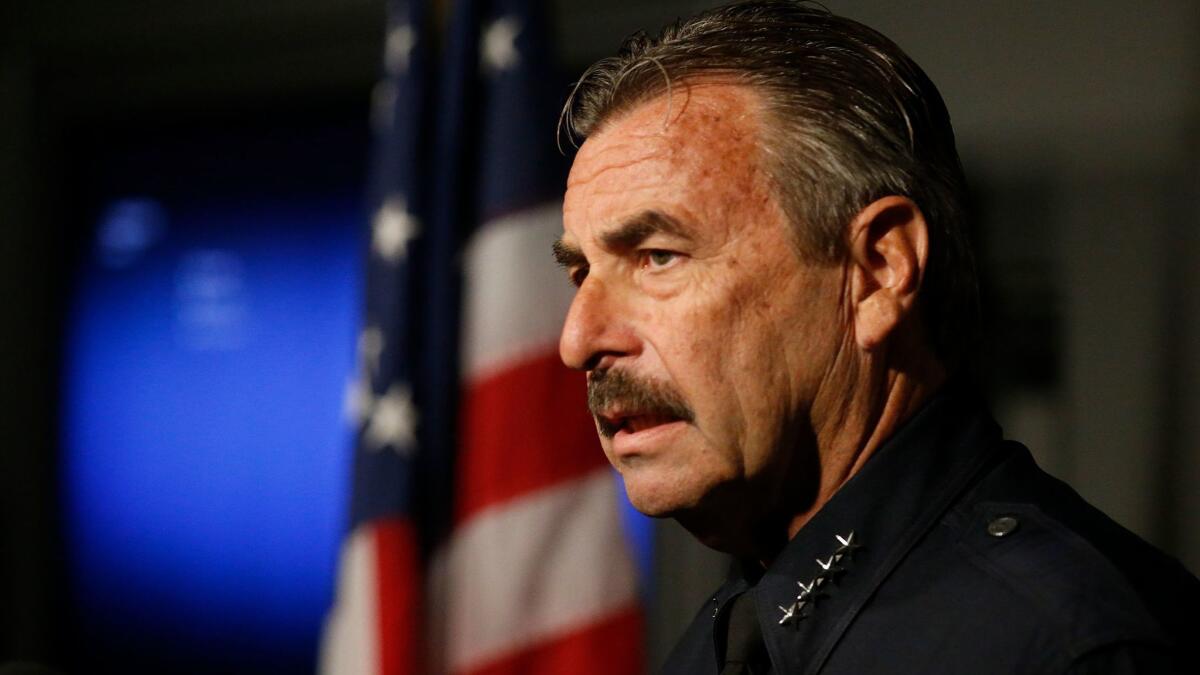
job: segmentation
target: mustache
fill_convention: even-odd
[[[596,421],[600,434],[607,438],[612,438],[620,428],[620,424],[614,424],[602,417],[601,412],[614,408],[635,411],[641,414],[650,414],[667,416],[690,422],[694,421],[694,413],[681,395],[672,386],[662,382],[639,378],[622,371],[605,370],[592,372],[589,376],[587,385],[588,407]]]

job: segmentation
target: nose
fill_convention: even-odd
[[[608,362],[635,352],[637,347],[637,338],[625,319],[627,313],[622,310],[618,298],[593,275],[586,278],[578,290],[569,308],[560,337],[560,356],[564,364],[573,369],[590,370],[608,366]]]

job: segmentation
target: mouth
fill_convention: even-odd
[[[621,434],[635,434],[675,422],[683,421],[679,417],[664,413],[634,413],[630,414],[602,415],[598,417],[602,433],[611,438]]]
[[[648,452],[660,442],[659,435],[668,430],[680,430],[693,421],[694,415],[684,399],[667,383],[638,379],[622,371],[602,370],[589,373],[588,384],[588,406],[596,421],[600,435],[632,453],[640,452],[639,448]]]
[[[665,447],[671,443],[676,434],[681,433],[689,422],[685,419],[666,413],[649,412],[643,413],[597,416],[600,433],[611,441],[611,449],[616,459],[623,465],[638,458],[656,455]]]

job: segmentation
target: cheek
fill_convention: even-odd
[[[780,376],[769,369],[772,359],[767,350],[781,346],[769,323],[769,309],[762,306],[761,293],[755,293],[748,283],[712,283],[700,287],[689,303],[674,307],[667,324],[678,338],[665,355],[670,377],[680,385],[699,416],[701,430],[722,452],[737,451],[745,445],[747,432],[767,401],[777,397],[773,381]],[[726,275],[725,281],[735,280],[734,275]]]
[[[690,296],[687,302],[675,301],[660,320],[676,337],[670,348],[672,357],[670,366],[682,372],[671,372],[672,376],[690,381],[694,385],[710,390],[728,387],[724,365],[732,351],[739,347],[739,322],[736,317],[742,312],[738,301],[712,284],[700,284]]]
[[[833,318],[816,306],[812,294],[821,292],[806,275],[797,270],[790,249],[785,249],[782,256],[764,254],[761,259],[763,274],[745,278],[728,292],[725,333],[722,337],[726,355],[721,364],[730,387],[747,416],[765,422],[790,416],[796,407],[802,404],[803,390],[801,383],[817,365],[813,358],[797,358],[797,354],[825,353],[812,342],[817,334],[831,328],[827,325]]]

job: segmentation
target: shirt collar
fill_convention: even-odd
[[[977,399],[949,386],[927,403],[833,496],[788,544],[755,584],[755,602],[763,635],[777,672],[816,672],[846,628],[877,587],[989,461],[1001,433]],[[747,590],[752,582],[737,574],[720,589],[714,599],[719,612],[731,597]]]

